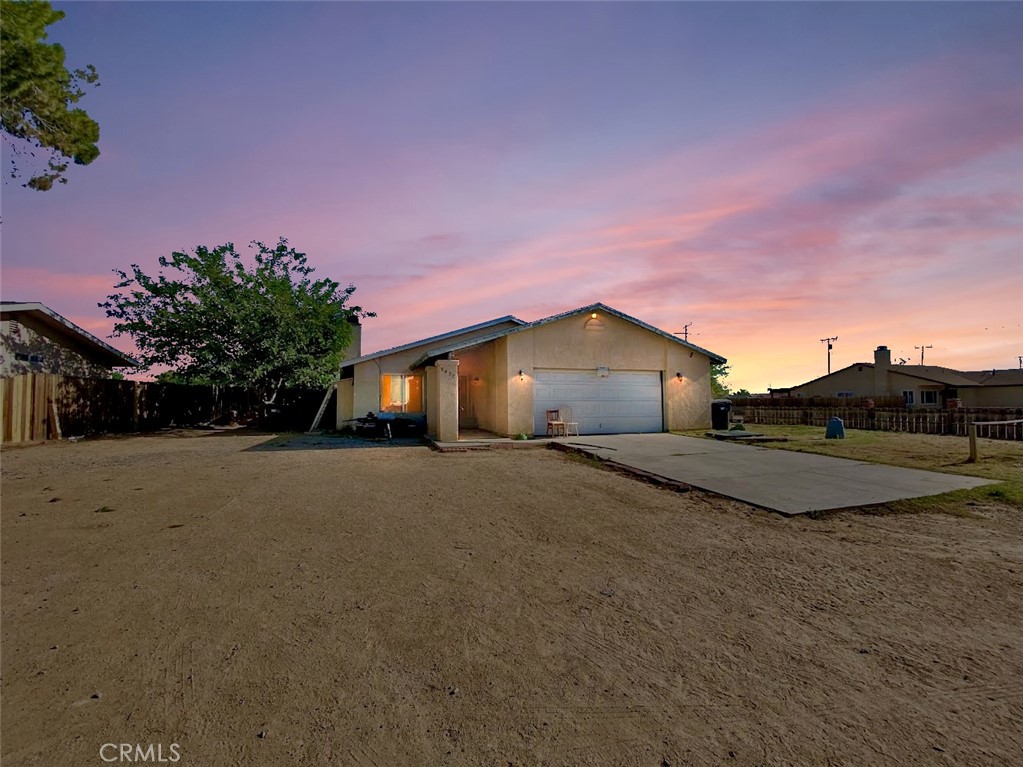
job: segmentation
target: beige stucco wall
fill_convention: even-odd
[[[435,426],[431,435],[441,442],[454,442],[458,440],[458,386],[459,360],[437,360],[432,369],[436,369],[435,378],[435,384],[432,388],[436,393],[436,407],[430,409],[437,414],[434,422]]]
[[[458,334],[446,339],[428,344],[424,344],[356,364],[353,369],[354,388],[353,401],[353,412],[358,416],[363,416],[369,412],[377,413],[380,409],[380,376],[385,375],[411,374],[424,375],[423,369],[413,371],[410,367],[429,349],[438,347],[490,334],[506,328],[516,326],[515,322],[505,322],[489,326],[484,329]],[[428,383],[424,378],[424,404],[429,401],[429,390]],[[339,403],[338,419],[341,416]]]
[[[882,392],[877,391],[873,367],[862,365],[840,370],[829,376],[804,386],[798,387],[792,390],[794,396],[807,397],[820,397],[835,398],[841,390],[851,392],[853,397],[900,396],[903,391],[910,390],[914,392],[914,400],[918,405],[920,401],[919,392],[923,389],[934,389],[940,391],[944,388],[941,384],[935,384],[919,378],[898,373],[895,368],[888,371],[886,389]]]
[[[70,345],[66,339],[55,337],[49,328],[34,321],[30,315],[19,314],[16,322],[4,318],[0,324],[0,376],[7,377],[29,373],[41,373],[96,378],[110,378],[111,369],[92,361]],[[43,361],[35,363],[15,359],[18,353],[32,355],[41,355]]]
[[[864,397],[875,396],[874,368],[867,366],[855,366],[838,371],[822,380],[811,382],[807,385],[792,389],[793,396],[808,397],[836,397],[839,391],[851,391],[855,397]]]
[[[1023,386],[988,386],[990,387],[965,388],[959,389],[959,397],[962,401],[964,407],[1000,407],[1023,408]]]
[[[905,391],[910,391],[914,392],[913,401],[913,407],[941,407],[941,398],[940,394],[946,387],[941,384],[927,381],[923,379],[898,373],[895,369],[888,371],[888,391],[891,396],[897,397],[902,396]],[[938,403],[934,405],[923,405],[921,395],[922,390],[938,391]]]
[[[380,373],[374,360],[356,365],[353,372],[353,411],[356,417],[362,417],[369,413],[377,413],[380,409]]]
[[[448,432],[452,406],[457,413],[457,395],[452,400],[451,377],[457,394],[457,376],[465,376],[471,389],[472,414],[479,427],[505,435],[534,434],[533,387],[535,369],[594,370],[602,366],[614,370],[660,371],[664,385],[664,423],[669,431],[710,426],[710,359],[705,355],[613,315],[597,311],[601,330],[587,330],[590,314],[581,314],[539,326],[517,331],[486,344],[455,352],[451,361],[439,360],[437,365],[414,371],[408,368],[429,349],[455,342],[458,338],[418,347],[355,365],[353,373],[353,414],[360,415],[379,409],[379,381],[381,374],[424,374],[428,433]],[[493,333],[500,325],[458,337],[466,340]],[[680,382],[675,375],[680,372],[684,375]],[[442,380],[439,370],[447,370]]]
[[[694,353],[690,357],[690,350],[666,340],[666,365],[663,369],[665,397],[665,420],[668,430],[677,430],[709,427],[711,422],[711,403],[712,395],[709,358],[699,353]],[[683,372],[683,378],[680,382],[675,375],[679,372]]]
[[[512,373],[509,367],[508,358],[508,345],[507,338],[500,338],[493,343],[493,377],[492,396],[494,409],[492,430],[496,433],[504,435],[513,435],[509,423],[509,395],[512,383],[511,379]]]
[[[793,396],[808,397],[835,397],[839,391],[851,391],[855,397],[889,396],[901,397],[904,391],[914,392],[914,407],[942,407],[940,394],[937,405],[923,405],[921,395],[923,390],[943,391],[947,388],[954,388],[964,407],[1023,407],[1023,386],[985,387],[950,387],[898,372],[898,365],[890,369],[887,376],[886,393],[876,391],[873,368],[866,366],[856,366],[835,373],[829,377],[792,390]]]
[[[337,391],[337,407],[336,428],[339,429],[345,428],[347,422],[354,418],[354,383],[353,379],[344,379],[338,382]]]
[[[534,342],[534,329],[512,334],[507,337],[506,349],[507,357],[507,391],[508,409],[505,416],[507,428],[503,433],[509,435],[524,433],[528,435],[534,434],[534,405],[533,390],[535,361]],[[567,360],[557,367],[572,367],[571,362]],[[523,376],[519,377],[519,370],[523,370]]]
[[[495,345],[495,374],[507,383],[505,406],[501,397],[497,397],[496,431],[503,434],[534,433],[533,377],[535,369],[590,370],[606,366],[612,373],[616,370],[660,371],[664,381],[664,421],[668,430],[710,427],[710,361],[708,357],[620,318],[598,311],[598,320],[603,326],[603,330],[586,330],[589,314],[571,316],[561,320],[510,334]],[[675,377],[679,371],[685,376],[681,382]],[[525,380],[520,380],[517,372],[522,369]]]

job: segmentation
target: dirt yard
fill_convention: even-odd
[[[2,457],[2,754],[3,767],[100,765],[103,743],[159,744],[166,759],[176,743],[183,767],[324,765],[1003,765],[1023,763],[1023,516],[1005,507],[974,506],[971,516],[840,513],[820,519],[786,519],[699,492],[675,495],[545,449],[445,455],[416,447],[332,450],[313,444],[274,448],[265,435],[200,433],[54,444],[7,450]]]

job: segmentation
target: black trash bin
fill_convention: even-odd
[[[727,399],[716,399],[712,401],[711,415],[712,413],[712,429],[724,431],[728,430],[729,415],[731,402]]]

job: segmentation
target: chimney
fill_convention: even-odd
[[[343,361],[356,358],[362,356],[361,345],[362,328],[358,316],[353,315],[347,318],[352,327],[352,334],[351,341],[345,352]]]
[[[874,396],[879,397],[890,396],[888,376],[889,370],[891,366],[891,353],[887,346],[882,345],[877,347],[874,353]]]

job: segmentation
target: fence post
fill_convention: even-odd
[[[969,454],[968,463],[976,463],[978,459],[977,446],[977,426],[973,423],[968,425],[969,443]]]
[[[133,387],[133,429],[136,433],[140,431],[140,414],[141,382],[135,381]]]

